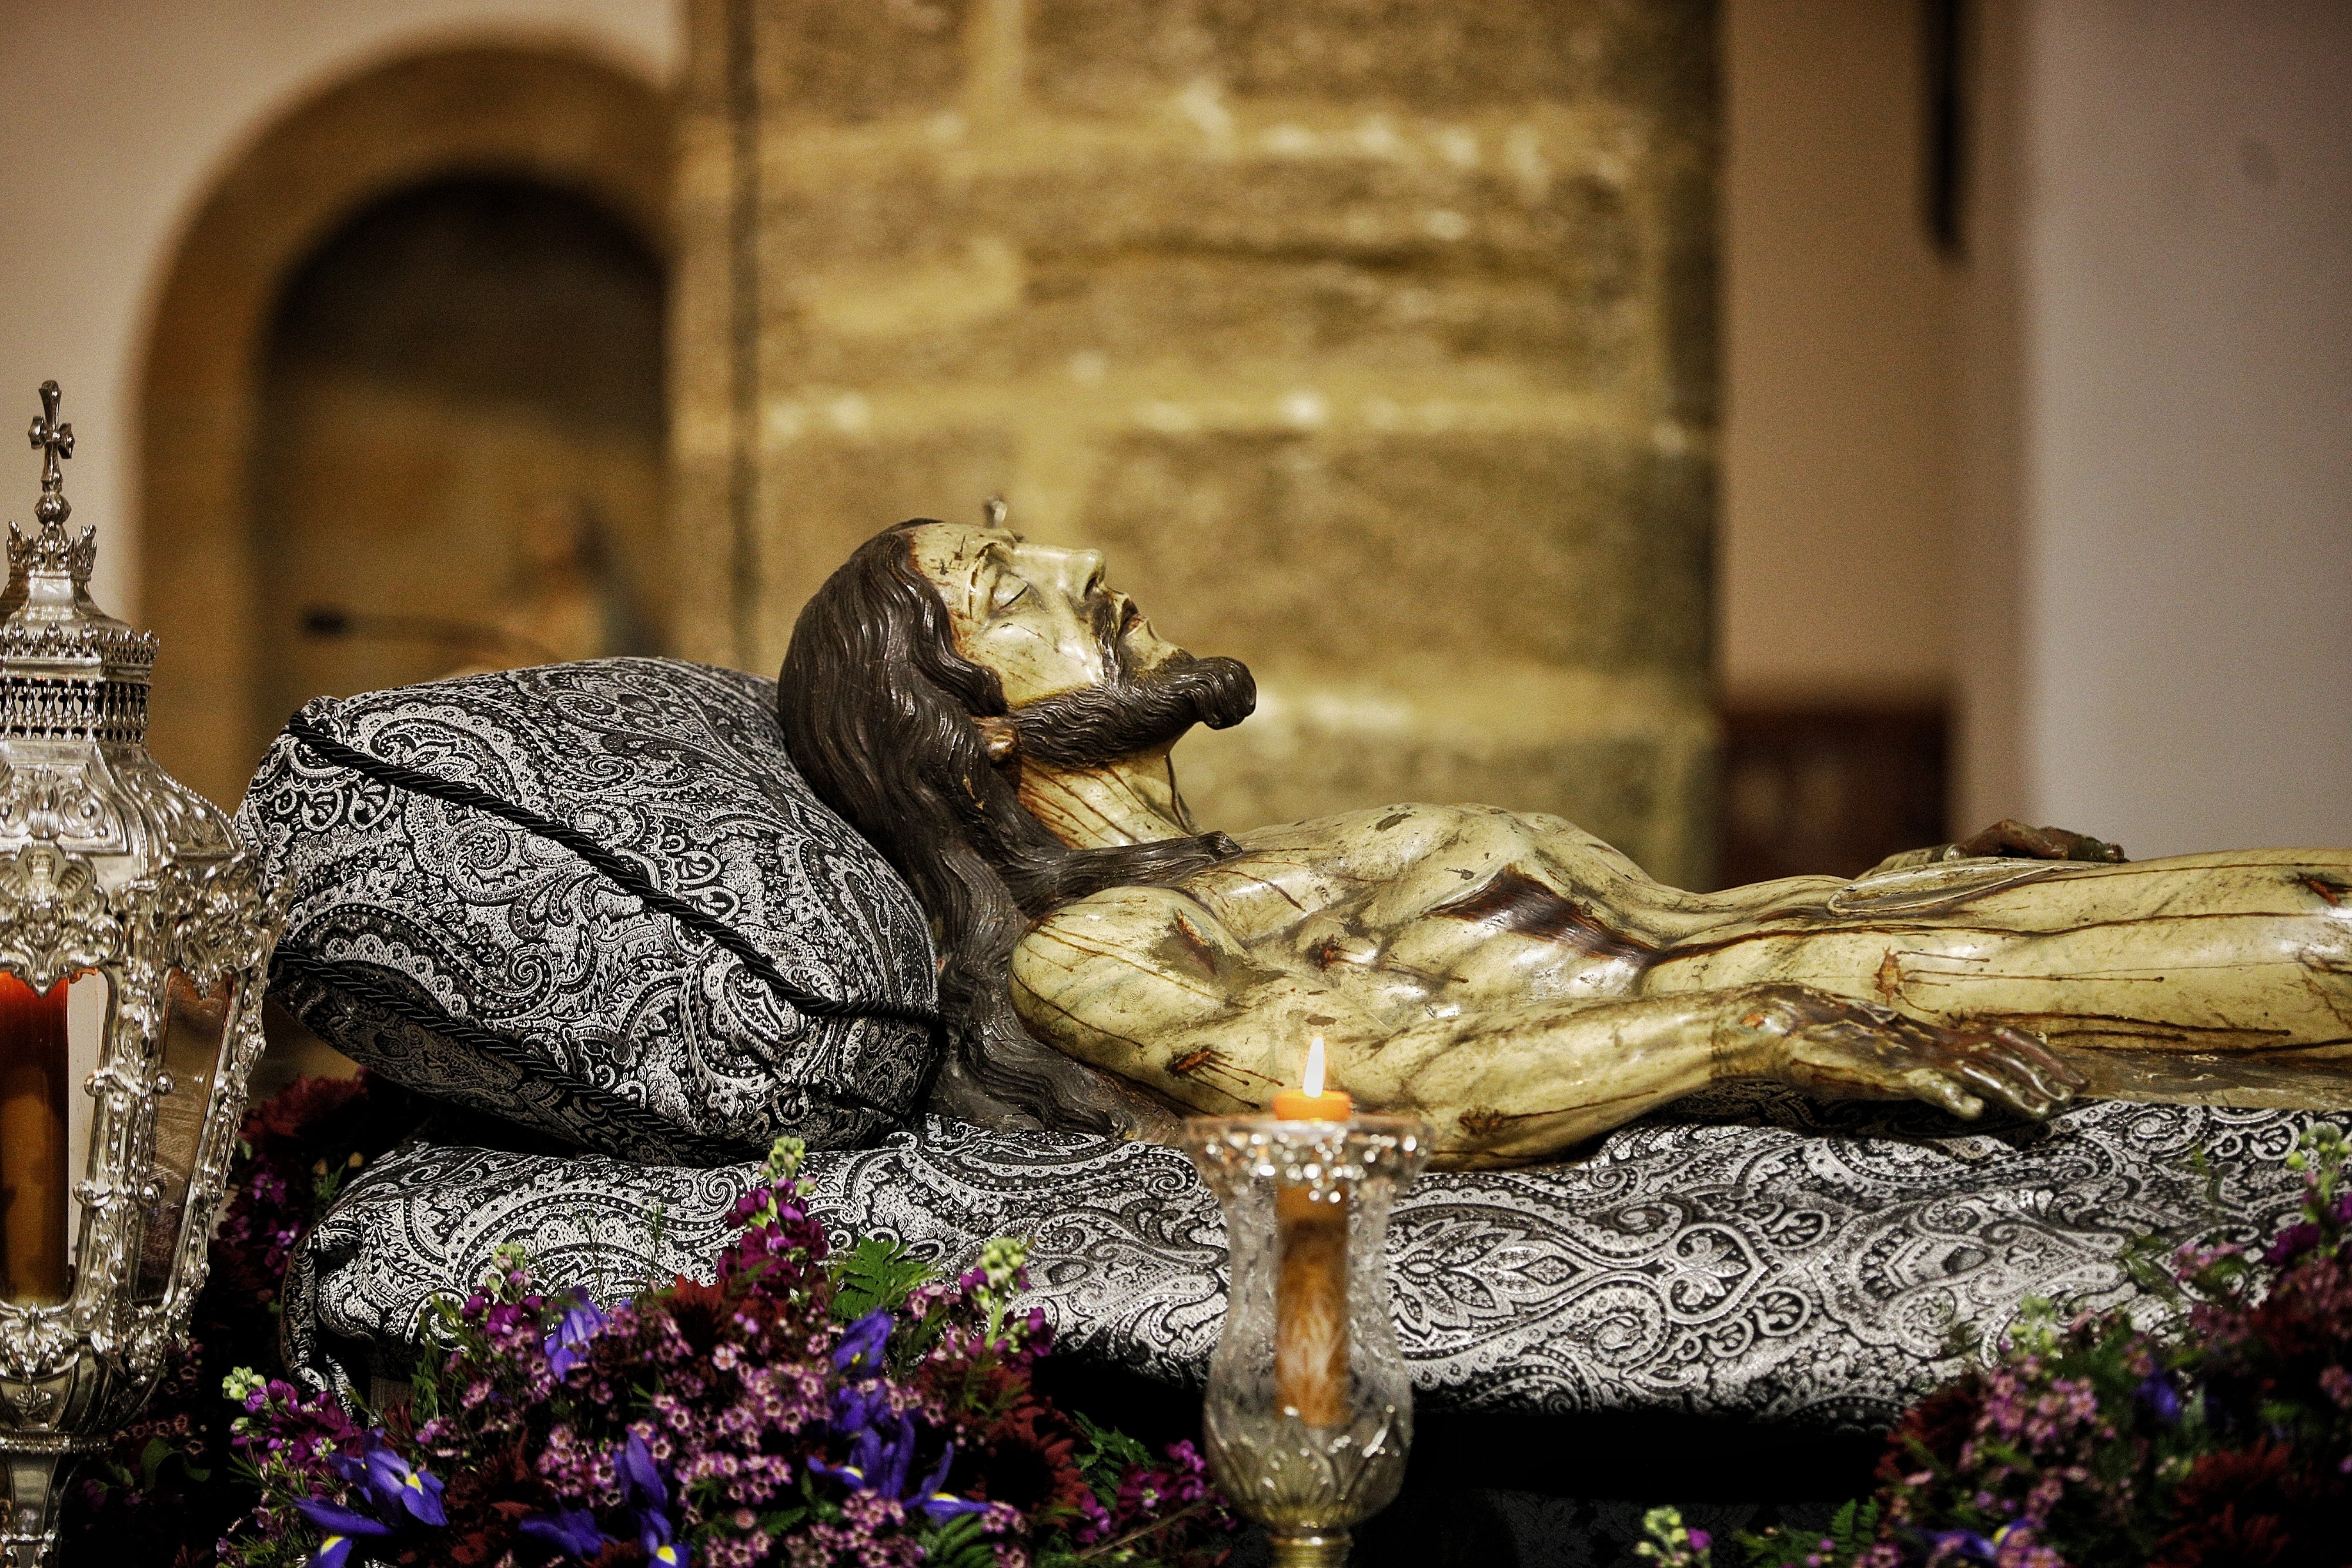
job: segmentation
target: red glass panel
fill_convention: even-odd
[[[44,996],[14,977],[0,973],[0,1295],[17,1302],[55,1302],[64,1300],[69,1287],[68,1080],[67,981],[60,980]]]

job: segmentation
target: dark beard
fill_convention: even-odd
[[[1245,666],[1231,658],[1200,659],[1181,651],[1151,669],[1137,672],[1129,667],[1121,626],[1107,599],[1092,608],[1096,634],[1104,648],[1107,675],[1103,684],[1038,699],[1011,712],[1021,756],[1064,767],[1093,767],[1115,762],[1174,741],[1197,723],[1217,730],[1239,723],[1255,710],[1255,682]]]

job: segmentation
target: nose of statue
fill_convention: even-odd
[[[1039,564],[1045,570],[1042,573],[1076,598],[1083,599],[1100,587],[1105,572],[1105,558],[1099,550],[1050,546],[1043,547],[1024,543],[1021,553],[1043,558]]]

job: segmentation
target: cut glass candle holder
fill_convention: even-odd
[[[1211,1366],[1203,1410],[1207,1458],[1219,1485],[1240,1511],[1269,1529],[1276,1568],[1344,1563],[1352,1528],[1392,1500],[1402,1482],[1413,1425],[1410,1377],[1393,1327],[1384,1240],[1391,1206],[1426,1162],[1431,1132],[1417,1117],[1360,1116],[1346,1122],[1294,1122],[1256,1116],[1191,1119],[1182,1140],[1225,1212],[1230,1263],[1227,1316]]]

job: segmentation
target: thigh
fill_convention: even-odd
[[[1982,883],[1945,897],[1908,896],[1897,877],[1856,883],[1811,909],[1795,909],[1680,945],[1654,967],[1645,985],[1659,991],[1786,979],[1891,1005],[1931,1020],[1998,1018],[2035,1029],[2064,1046],[2189,1051],[2305,1051],[2352,1046],[2352,852],[2269,851],[2194,856],[2116,866],[2019,866],[2009,881],[1989,867]]]

